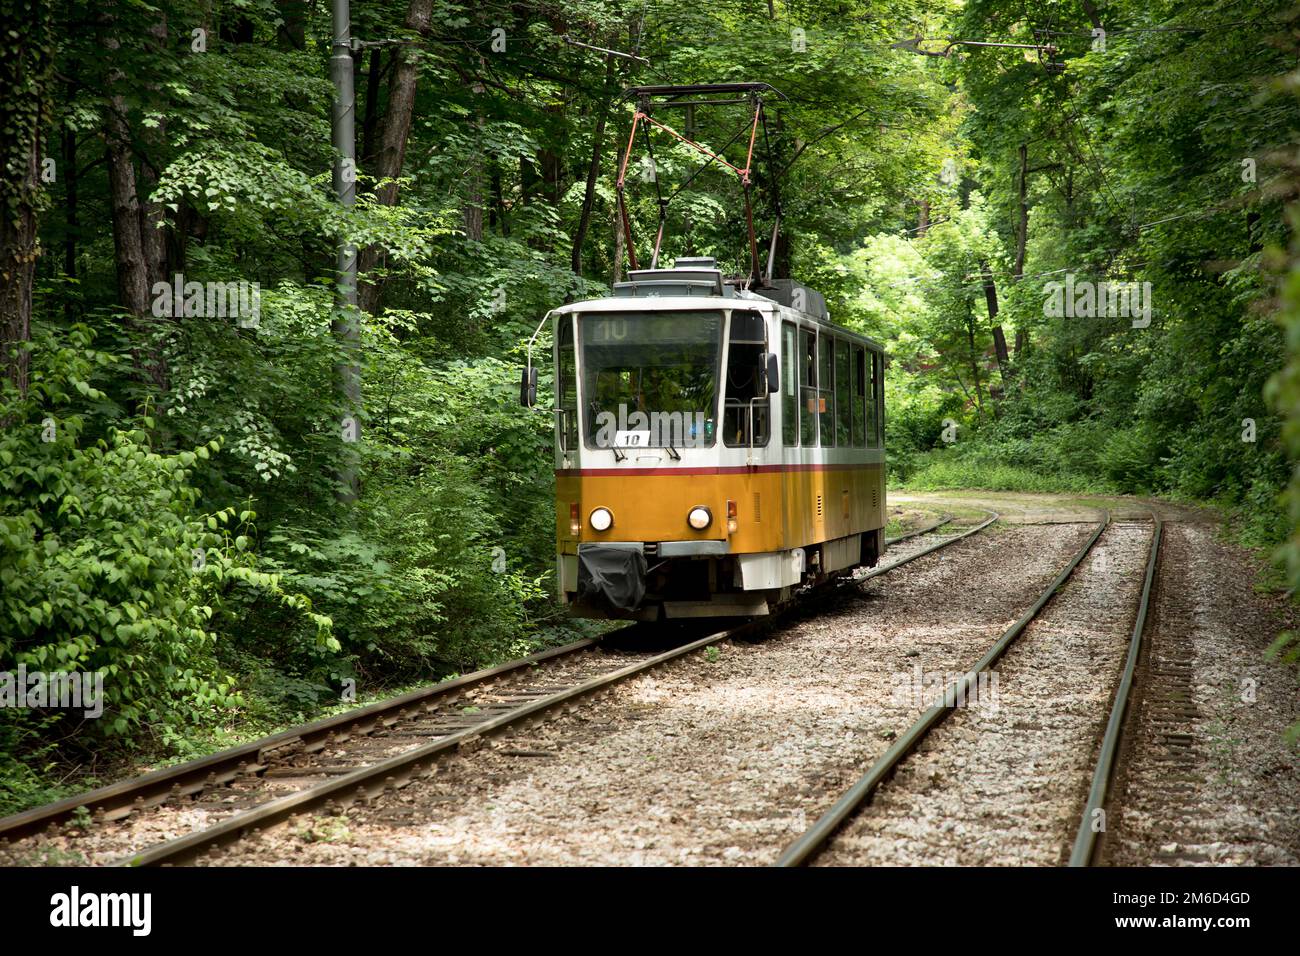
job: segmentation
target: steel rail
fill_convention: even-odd
[[[108,822],[128,816],[135,808],[156,805],[168,797],[176,786],[184,797],[235,778],[239,764],[252,765],[263,763],[263,755],[298,741],[310,746],[341,730],[357,729],[357,725],[373,725],[402,710],[419,707],[541,662],[591,649],[605,637],[589,638],[415,690],[402,695],[305,724],[194,760],[154,771],[0,819],[0,839],[20,839],[67,820],[80,808],[107,815]]]
[[[946,689],[943,700],[926,710],[848,791],[806,831],[786,848],[775,865],[781,867],[801,866],[818,853],[842,825],[873,792],[888,775],[921,741],[931,729],[943,721],[955,708],[946,703],[962,699],[981,673],[997,661],[1071,575],[1094,545],[1110,522],[1108,513],[1086,542],[1028,610],[1004,632],[973,669]]]
[[[1001,517],[998,513],[989,511],[990,517],[978,525],[971,528],[958,535],[945,539],[889,564],[874,568],[865,574],[853,579],[857,582],[865,581],[893,570],[919,558],[975,534],[992,524]]]
[[[952,514],[945,514],[939,521],[924,527],[903,534],[894,538],[886,539],[885,546],[891,546],[902,542],[934,531],[950,523],[953,519]]]
[[[1094,816],[1104,805],[1119,746],[1137,664],[1141,652],[1144,629],[1157,567],[1164,521],[1153,513],[1154,530],[1140,602],[1130,642],[1126,661],[1111,709],[1087,800],[1068,864],[1071,868],[1092,865],[1096,846],[1097,832],[1092,825]]]

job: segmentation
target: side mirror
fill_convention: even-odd
[[[774,353],[765,353],[766,377],[768,393],[772,394],[780,392],[780,377],[778,360],[778,356]]]
[[[536,405],[537,397],[538,369],[534,367],[525,367],[521,373],[520,402],[524,408],[531,408]]]

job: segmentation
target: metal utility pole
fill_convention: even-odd
[[[346,502],[354,501],[359,493],[356,450],[353,446],[360,438],[361,397],[359,356],[360,342],[360,322],[357,287],[357,248],[341,237],[337,249],[337,275],[332,332],[342,349],[344,357],[336,367],[337,386],[343,412],[340,426],[343,443],[343,456],[336,473],[340,488],[340,499]],[[333,146],[335,153],[333,184],[337,200],[346,211],[355,203],[356,183],[354,66],[350,25],[350,0],[332,0],[332,51],[329,70],[336,90],[332,113]]]

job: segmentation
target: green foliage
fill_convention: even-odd
[[[1281,359],[1282,339],[1268,319],[1259,269],[1262,246],[1280,236],[1280,208],[1269,157],[1297,135],[1296,111],[1256,94],[1265,78],[1289,68],[1288,59],[1268,38],[1286,17],[1282,3],[1256,4],[1255,17],[1201,32],[1181,28],[1224,19],[1216,4],[1112,5],[1106,9],[1107,48],[1094,49],[1083,10],[1032,11],[1005,0],[978,0],[956,12],[953,33],[1029,44],[1049,28],[1065,70],[1051,70],[1019,49],[975,49],[941,67],[957,84],[954,108],[962,126],[952,152],[959,174],[929,184],[929,227],[873,236],[845,261],[864,289],[849,305],[852,320],[887,342],[891,355],[889,438],[892,476],[918,487],[960,486],[1156,494],[1214,502],[1235,516],[1241,538],[1256,545],[1277,542],[1287,526],[1277,500],[1294,458],[1263,398],[1264,384]],[[1048,284],[1069,275],[1078,282],[1149,282],[1153,307],[1149,327],[1126,317],[1052,317],[1044,306]],[[1020,189],[1026,195],[1023,263],[1017,273]],[[1008,341],[1009,362],[998,361],[992,344],[999,327]],[[940,448],[943,422],[957,424],[952,448]],[[987,284],[997,293],[997,313],[989,308]],[[1245,173],[1258,166],[1258,185]]]
[[[332,842],[345,843],[350,840],[351,834],[346,819],[340,816],[315,816],[297,830],[297,834],[304,843]]]
[[[217,719],[243,703],[234,681],[217,663],[216,645],[238,620],[231,609],[250,601],[268,601],[311,626],[317,646],[338,649],[328,619],[312,612],[308,601],[283,589],[277,576],[260,569],[251,551],[255,514],[230,507],[204,513],[192,478],[221,448],[219,440],[166,455],[153,449],[149,431],[157,425],[148,415],[124,427],[110,426],[100,438],[87,435],[87,407],[108,397],[94,382],[122,364],[116,356],[92,349],[90,331],[78,325],[60,342],[45,336],[37,341],[29,390],[22,396],[6,384],[0,414],[7,427],[0,436],[0,670],[95,673],[103,680],[102,716],[80,723],[84,711],[3,710],[4,735],[12,745],[28,739],[40,751],[34,730],[65,732],[74,725],[85,739],[131,737],[146,729],[162,738]]]
[[[1286,361],[1269,381],[1267,391],[1270,404],[1282,417],[1281,440],[1292,461],[1300,459],[1300,227],[1300,203],[1296,199],[1300,177],[1300,166],[1290,152],[1275,155],[1289,202],[1287,211],[1292,230],[1285,248],[1270,249],[1270,263],[1275,281],[1275,297],[1272,303],[1277,309],[1276,320],[1284,335]],[[1292,468],[1284,495],[1289,521],[1285,529],[1285,537],[1278,549],[1278,557],[1285,569],[1292,597],[1300,586],[1300,470]],[[1278,636],[1269,649],[1268,654],[1294,669],[1300,662],[1300,637],[1292,630]],[[1293,70],[1276,79],[1271,86],[1271,99],[1293,104],[1300,87],[1300,71]],[[1300,724],[1299,720],[1288,729],[1288,742],[1293,746],[1300,745]]]
[[[919,456],[914,473],[907,482],[906,488],[920,490],[978,489],[996,491],[1104,493],[1108,489],[1096,480],[1088,476],[1047,473],[1033,468],[1010,464],[994,460],[974,460],[940,452]]]

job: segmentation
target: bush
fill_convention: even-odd
[[[1110,432],[1097,454],[1098,469],[1119,491],[1127,493],[1147,493],[1159,484],[1160,463],[1159,458],[1159,446],[1152,427],[1140,424],[1126,429],[1120,429]]]
[[[421,677],[468,669],[524,648],[529,606],[547,601],[542,578],[531,579],[520,570],[520,559],[495,542],[503,540],[485,493],[464,461],[451,457],[439,467],[423,470],[417,477],[370,490],[357,508],[352,529],[330,534],[306,528],[281,526],[266,542],[287,584],[306,593],[333,620],[344,651],[362,672],[388,678]],[[351,675],[352,669],[339,670],[331,660],[322,660],[313,675],[323,681]],[[305,673],[301,657],[281,662],[289,673]],[[266,646],[265,635],[249,634],[249,646]]]
[[[151,447],[149,416],[106,429],[102,438],[83,438],[87,417],[80,405],[105,402],[107,396],[90,383],[95,371],[119,363],[114,356],[90,349],[91,335],[84,327],[74,327],[63,342],[46,341],[35,351],[30,390],[21,397],[8,385],[0,403],[0,420],[7,424],[0,438],[0,668],[24,665],[31,671],[92,673],[103,679],[103,719],[79,729],[93,737],[128,738],[145,728],[165,739],[243,704],[233,680],[218,664],[215,650],[231,601],[268,600],[311,625],[317,643],[336,647],[327,619],[312,613],[307,600],[283,592],[276,576],[259,569],[251,550],[254,513],[227,508],[210,514],[200,514],[193,475],[220,446],[218,441],[174,454],[161,454]],[[62,734],[81,711],[37,714],[8,708],[3,715],[11,741],[39,727]]]

